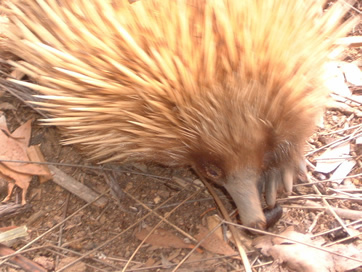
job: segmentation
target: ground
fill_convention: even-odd
[[[198,179],[197,175],[189,168],[173,169],[152,164],[100,165],[87,161],[87,157],[80,153],[75,146],[64,146],[60,144],[61,138],[58,128],[41,126],[38,121],[39,115],[31,108],[1,88],[0,104],[9,103],[13,107],[5,109],[0,107],[6,117],[11,132],[29,119],[33,119],[31,145],[39,145],[46,161],[50,163],[73,164],[73,166],[56,165],[59,169],[96,192],[104,195],[108,202],[104,207],[89,205],[83,208],[87,203],[71,192],[51,181],[40,183],[37,177],[33,177],[27,196],[28,204],[7,216],[0,218],[0,228],[27,225],[29,235],[7,242],[6,247],[17,250],[38,238],[22,255],[28,259],[41,265],[48,270],[59,270],[67,264],[76,263],[64,271],[121,271],[127,262],[131,261],[126,271],[172,271],[191,251],[202,226],[210,229],[210,218],[220,214],[213,198]],[[340,226],[336,218],[317,205],[324,205],[317,194],[316,188],[325,196],[331,206],[354,211],[362,211],[360,195],[361,185],[362,148],[352,137],[350,141],[352,150],[350,154],[357,163],[342,184],[338,185],[328,182],[322,182],[315,186],[296,186],[291,197],[278,199],[284,210],[283,216],[269,232],[279,234],[283,232],[289,227],[302,234],[310,233],[317,235]],[[361,125],[361,116],[344,110],[327,110],[324,119],[324,128],[320,128],[308,141],[307,153],[354,132],[358,135],[358,128],[333,133],[341,129]],[[196,249],[181,267],[177,271],[241,271],[242,263],[233,243],[227,242],[234,253],[224,255],[215,253],[212,249]],[[255,267],[255,271],[289,271],[280,261],[262,254],[262,250],[255,246],[256,242],[255,235],[243,231],[243,243],[250,261]],[[331,175],[317,173],[312,171],[317,159],[324,149],[308,156],[308,174],[320,181],[328,180]],[[341,244],[348,235],[341,228],[323,236],[326,244],[336,242]],[[217,193],[230,213],[235,209],[231,200],[222,189],[217,188]],[[342,243],[360,249],[359,230],[356,226],[357,236],[347,239]],[[0,271],[24,271],[17,265],[9,262],[0,265]],[[362,61],[361,49],[350,49],[349,61]],[[145,243],[141,244],[147,233],[163,220],[158,229]],[[109,192],[109,183],[116,183],[121,189],[118,194]],[[343,191],[346,187],[350,198],[343,198],[332,189]],[[1,198],[5,197],[7,184],[3,181],[0,193]],[[344,224],[356,222],[360,226],[361,220],[343,219]],[[0,69],[7,73],[10,68],[2,63]],[[11,203],[19,201],[17,191],[12,198]],[[218,248],[225,246],[225,253],[229,248],[221,242],[217,241]],[[355,87],[354,94],[361,94],[362,90]],[[361,111],[361,104],[355,106],[356,111]],[[227,227],[221,229],[228,235]]]

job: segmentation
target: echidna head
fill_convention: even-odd
[[[184,123],[184,135],[188,135],[183,139],[189,150],[189,159],[197,173],[205,178],[225,187],[228,192],[232,197],[238,209],[243,224],[249,226],[260,228],[265,228],[265,218],[262,210],[259,190],[263,172],[273,166],[275,159],[270,155],[274,153],[275,144],[272,127],[265,120],[265,109],[260,98],[256,104],[250,103],[253,99],[253,92],[257,86],[252,85],[240,91],[226,87],[213,89],[209,92],[201,93],[201,97],[194,97],[192,105],[184,110],[190,121]],[[269,201],[273,207],[275,200]]]

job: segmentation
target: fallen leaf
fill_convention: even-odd
[[[339,67],[340,63],[336,62],[330,62],[325,64],[325,78],[324,82],[325,86],[329,89],[331,93],[334,93],[338,95],[332,95],[335,100],[344,102],[346,99],[341,97],[348,97],[352,94],[348,87],[345,81],[344,75],[342,71]]]
[[[26,138],[22,137],[21,140],[12,138],[7,135],[2,131],[0,131],[0,160],[30,161],[27,154],[27,145],[25,145]],[[14,171],[25,174],[34,175],[47,175],[47,173],[42,166],[35,164],[15,162],[9,162],[5,161],[0,163]]]
[[[4,200],[5,201],[9,201],[15,184],[23,190],[22,197],[22,204],[26,204],[26,193],[33,175],[49,176],[49,171],[42,165],[32,164],[26,162],[30,161],[28,156],[27,151],[31,135],[31,119],[19,127],[12,133],[9,132],[6,122],[5,117],[1,116],[0,119],[0,160],[4,160],[0,162],[0,177],[1,177],[8,182],[8,193]],[[9,162],[9,160],[16,161],[25,161],[23,162]]]
[[[15,264],[15,265],[20,267],[24,271],[29,271],[46,272],[47,270],[40,266],[38,264],[31,260],[25,257],[20,254],[19,254],[12,257],[10,257],[8,262]],[[2,257],[14,254],[16,252],[15,251],[8,247],[2,244],[0,244],[0,256]],[[83,270],[81,271],[86,271],[84,270]]]
[[[199,233],[194,237],[199,241],[205,239],[201,244],[202,247],[211,252],[214,253],[222,255],[231,255],[236,254],[236,250],[235,252],[224,240],[220,238],[214,233],[211,233],[206,239],[205,237],[211,232],[206,228],[202,226],[199,226]]]
[[[167,230],[158,228],[147,238],[145,242],[153,246],[154,246],[166,248],[172,247],[170,248],[191,248],[194,246],[193,245],[185,243],[183,240],[171,232]],[[143,241],[152,229],[153,228],[147,227],[135,233],[136,238],[142,241]]]
[[[8,182],[8,193],[3,202],[6,202],[10,200],[15,184],[16,185],[22,189],[22,204],[25,205],[26,203],[26,195],[32,176],[30,175],[20,173],[13,171],[5,166],[5,165],[0,163],[0,177]]]
[[[215,214],[216,215],[208,216],[206,219],[207,223],[207,227],[209,230],[213,230],[216,226],[220,225],[214,232],[214,233],[218,238],[222,240],[224,238],[223,236],[223,232],[222,228],[220,224],[221,221],[219,217]]]
[[[341,64],[341,68],[345,76],[347,82],[348,82],[356,86],[362,86],[362,72],[359,68],[356,63],[352,63],[342,62]]]
[[[356,161],[354,160],[344,160],[346,161],[342,162],[334,172],[330,178],[335,182],[340,183],[342,182],[351,171],[356,164]]]
[[[20,126],[12,133],[11,132],[11,136],[15,138],[21,143],[25,150],[29,145],[30,140],[31,136],[31,127],[32,119],[29,120]]]
[[[346,159],[342,158],[349,154],[350,150],[350,145],[349,143],[345,143],[333,148],[327,150],[322,154],[320,156],[316,158],[317,162],[316,167],[314,170],[317,172],[324,173],[326,174],[331,172],[337,168],[337,167]]]
[[[6,133],[10,135],[11,134],[8,129],[5,116],[3,115],[1,115],[0,118],[0,130],[2,130],[6,132]]]
[[[29,160],[33,162],[45,162],[44,156],[43,155],[38,145],[35,145],[28,147],[26,151],[28,156]],[[43,171],[40,171],[38,174],[40,183],[44,183],[44,182],[48,181],[53,178],[53,177],[47,165],[43,164],[39,164],[38,167],[42,168]]]
[[[0,104],[0,109],[3,110],[16,110],[16,109],[12,104],[5,102],[1,103]]]
[[[271,256],[276,260],[287,265],[290,270],[301,272],[341,272],[355,268],[358,262],[354,261],[346,262],[347,259],[316,248],[305,245],[283,238],[277,238],[270,236],[259,236],[254,241],[254,246],[260,249],[264,255]],[[289,228],[280,235],[297,241],[302,242],[316,246],[321,247],[325,242],[322,237],[312,240],[310,235],[295,232],[293,228]],[[362,255],[360,247],[356,247],[348,248],[352,245],[338,245],[338,247],[326,247],[327,250],[339,253],[348,256],[361,259]]]

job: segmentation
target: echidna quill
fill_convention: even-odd
[[[219,0],[139,1],[130,5],[127,1],[83,0],[21,0],[5,2],[7,14],[11,22],[7,42],[10,50],[25,61],[11,64],[30,76],[36,83],[16,81],[39,92],[42,102],[36,103],[53,117],[43,122],[60,127],[66,138],[65,144],[77,144],[93,159],[104,161],[152,161],[171,166],[191,165],[200,175],[226,188],[236,204],[243,224],[259,228],[265,228],[265,218],[262,209],[259,187],[264,184],[267,207],[275,206],[278,187],[291,192],[293,180],[303,164],[303,146],[313,130],[316,118],[321,113],[327,93],[323,87],[323,66],[329,53],[335,49],[335,40],[347,33],[354,22],[341,20],[347,9],[340,1],[323,13],[323,1],[307,0]]]

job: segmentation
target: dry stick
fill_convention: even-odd
[[[359,259],[341,254],[315,245],[300,241],[281,235],[268,232],[252,228],[241,225],[231,222],[223,221],[224,223],[240,228],[248,230],[254,232],[279,238],[280,238],[291,241],[295,243],[301,244],[312,248],[326,252],[330,254],[337,255],[337,256],[356,261],[362,263],[362,260],[360,259]]]
[[[316,181],[312,183],[302,183],[293,185],[293,187],[308,186],[310,186],[314,184],[321,184],[329,182],[332,182],[337,183],[336,179],[337,180],[341,179],[339,178],[329,178],[331,179],[327,179],[322,181]],[[347,177],[344,178],[353,178],[362,176],[362,173],[358,174],[345,176]]]
[[[70,194],[68,191],[67,194],[66,199],[62,216],[65,220],[68,208],[70,196]],[[63,235],[64,225],[61,225],[59,228],[59,235],[57,244],[60,248],[61,247],[63,239]],[[57,255],[56,258],[55,263],[55,267],[57,267],[59,263],[59,255]]]
[[[45,245],[44,245],[27,249],[26,249],[21,252],[17,253],[14,253],[10,256],[14,256],[29,252],[31,252],[39,250],[44,249],[53,253],[56,254],[60,255],[64,257],[67,257],[67,255],[63,254],[58,251],[52,250],[49,248],[54,248],[58,250],[66,251],[73,254],[77,255],[81,255],[80,253],[73,250],[71,250],[67,248],[59,247],[55,245],[49,244]],[[92,258],[93,261],[100,263],[104,265],[107,265],[115,269],[119,269],[116,266],[109,263],[107,263],[95,258]],[[86,263],[86,266],[88,266],[99,271],[107,271],[91,265]]]
[[[341,144],[347,142],[355,137],[359,137],[362,133],[361,134],[357,134],[358,131],[359,133],[359,129],[357,129],[357,130],[350,134],[334,141],[321,147],[316,149],[309,152],[305,155],[306,157],[311,155],[317,152],[326,148],[334,145],[336,146]]]
[[[108,272],[108,270],[102,269],[94,265],[87,263],[85,263],[85,266],[90,268],[94,270],[94,271],[101,272]],[[64,258],[68,257],[70,255],[63,254],[58,251],[54,250],[50,249],[52,248],[47,248],[47,251],[53,253],[55,255],[60,256]],[[93,261],[98,262],[104,265],[106,265],[111,266],[104,262],[99,262],[101,261],[95,258],[92,258]],[[113,266],[110,267],[114,268],[116,272],[117,268],[118,267]],[[56,248],[59,249],[64,250],[64,248],[60,248]],[[75,253],[73,252],[72,252],[73,254]],[[49,247],[51,247],[50,245]],[[85,271],[87,271],[86,269]]]
[[[0,262],[0,265],[4,263],[11,257],[17,255],[22,251],[30,246],[51,232],[58,227],[62,225],[68,220],[73,217],[79,212],[83,210],[89,206],[95,201],[104,196],[110,190],[108,190],[96,197],[93,201],[86,204],[82,207],[69,216],[65,219],[60,222],[36,238],[15,252],[6,256],[0,257],[0,260],[4,259],[4,260]]]
[[[53,176],[52,180],[55,183],[75,195],[79,198],[84,200],[87,202],[93,201],[98,195],[95,191],[90,188],[82,183],[81,183],[58,168],[52,165],[47,166],[51,172]],[[106,206],[107,202],[108,201],[106,197],[104,197],[93,203],[98,207],[102,208]]]
[[[166,219],[166,217],[160,215],[143,203],[128,193],[129,192],[124,191],[125,194],[132,199],[138,203],[150,212],[152,213],[163,221],[168,224],[182,234],[188,238],[192,241],[196,243],[198,242],[196,239],[189,234],[178,227]],[[180,206],[181,204],[185,204],[187,202],[183,201],[176,205],[176,208]],[[199,192],[200,190],[196,191]]]
[[[59,252],[60,250],[69,253],[73,254],[77,256],[82,256],[82,254],[76,251],[72,250],[68,248],[60,247],[59,247],[55,245],[49,244],[45,246],[45,249],[51,252],[63,256],[61,257],[65,257],[69,256],[69,255]],[[102,260],[95,257],[91,258],[89,258],[93,261],[110,267],[114,269],[114,271],[116,271],[120,268],[119,267],[108,262],[102,261]],[[85,263],[85,265],[93,268],[93,265],[88,264],[90,263]],[[96,267],[95,271],[101,270],[99,271],[103,271],[105,270]],[[142,264],[140,263],[134,262],[134,263],[138,264]],[[108,257],[107,257],[107,259],[113,259]],[[53,248],[54,250],[50,249]]]
[[[315,217],[312,223],[308,229],[307,233],[311,233],[315,227],[321,215],[324,214],[324,211],[320,212],[315,216]]]
[[[235,240],[235,242],[242,260],[246,272],[251,272],[251,266],[245,251],[241,244],[241,240],[239,232],[232,226],[229,226],[232,234]],[[220,199],[213,188],[203,177],[200,173],[197,173],[198,175],[205,185],[210,193],[213,197],[221,212],[223,216],[227,221],[231,222],[231,219],[226,209],[222,203]]]
[[[352,234],[349,229],[346,226],[342,220],[336,213],[333,208],[329,205],[328,201],[322,195],[317,187],[318,186],[313,185],[313,188],[316,193],[320,196],[322,201],[326,206],[330,212],[336,219],[348,234],[349,236],[353,236],[353,232]],[[307,176],[308,181],[310,181],[310,178]]]
[[[362,217],[362,212],[354,210],[343,209],[339,208],[332,208],[335,213],[339,216],[347,220],[357,220]],[[328,207],[320,206],[309,206],[291,205],[283,205],[284,208],[294,209],[313,210],[329,210]]]
[[[330,230],[319,233],[316,234],[311,237],[312,238],[319,237],[317,236],[322,236],[329,233],[333,232],[342,228],[341,226],[339,227],[338,227],[331,229]],[[354,225],[358,223],[362,222],[362,219],[359,219],[359,220],[352,222],[348,224],[345,225],[348,226]]]
[[[199,248],[202,243],[211,235],[224,223],[221,222],[216,226],[205,236],[200,240],[190,252],[186,255],[172,271],[173,272],[175,272],[192,254],[197,248]]]
[[[88,169],[103,171],[115,171],[118,173],[127,173],[137,175],[154,178],[162,180],[172,180],[171,178],[167,177],[150,174],[136,171],[128,170],[114,170],[114,169],[101,166],[95,166],[76,164],[69,163],[49,162],[30,161],[16,160],[10,160],[0,159],[0,162],[24,163],[31,164],[48,165],[61,166],[70,167],[74,167]]]
[[[360,234],[362,233],[357,233],[351,236],[346,237],[342,239],[323,245],[326,247],[329,247],[336,244],[345,242],[346,241],[351,239],[356,238],[362,235]]]
[[[58,270],[56,271],[58,272],[62,271],[68,268],[73,265],[77,262],[83,259],[87,256],[98,250],[111,242],[118,238],[126,232],[131,229],[137,225],[152,214],[153,213],[149,213],[142,217],[133,224],[121,232],[92,250],[86,253],[82,256],[75,260],[69,263],[65,266]],[[165,204],[177,196],[181,191],[169,198],[154,209],[155,210],[156,210],[160,208]]]
[[[325,195],[321,197],[315,194],[305,194],[307,195],[302,195],[290,196],[283,198],[278,199],[278,201],[279,203],[284,201],[284,202],[296,200],[318,200],[322,198],[322,197],[328,200],[361,200],[361,198],[357,196],[353,196],[331,195]]]
[[[234,257],[238,257],[239,259],[239,254],[231,254],[233,255],[215,256],[207,258],[202,258],[195,260],[187,261],[184,263],[189,264],[199,263],[203,261],[216,260],[223,260],[227,258]],[[147,272],[151,270],[152,269],[162,268],[166,268],[166,265],[159,264],[161,265],[156,265],[147,267],[143,267],[133,268],[132,270],[133,272],[138,271],[142,271],[147,270]],[[173,264],[167,265],[167,268],[171,267],[176,265],[172,263]],[[233,270],[231,271],[235,271],[237,270]],[[129,269],[128,271],[130,271]]]
[[[342,194],[350,198],[353,198],[362,199],[356,195],[353,194],[348,192],[349,191],[342,190],[331,188],[327,188],[327,191],[331,191],[339,194]],[[353,191],[358,192],[362,190],[356,190],[358,189],[354,190],[353,189],[349,190],[353,192]]]
[[[321,133],[318,135],[325,136],[331,135],[346,131],[352,129],[362,127],[362,124],[357,124],[359,125],[356,125],[349,127],[341,129],[326,133]]]
[[[149,232],[130,257],[122,270],[122,272],[125,272],[130,263],[137,253],[141,247],[150,236],[164,221],[165,220],[161,220],[156,226],[154,226],[150,232]],[[197,190],[197,191],[188,197],[177,206],[174,208],[164,216],[164,219],[166,219],[175,211],[182,205],[187,201],[195,196],[201,192],[201,190]]]
[[[262,264],[253,265],[254,270],[256,268],[257,268],[269,265],[273,264],[274,261],[268,261],[270,262],[260,263]]]

